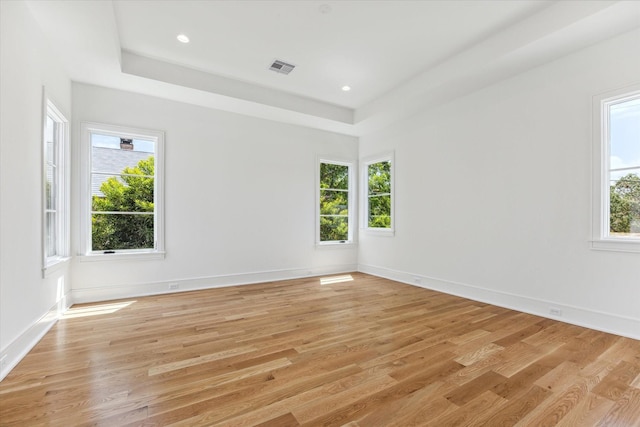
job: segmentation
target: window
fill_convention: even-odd
[[[85,235],[83,239],[83,255],[93,255],[95,259],[111,259],[125,256],[150,254],[162,256],[164,250],[163,227],[163,132],[113,126],[84,123],[82,127],[82,147],[85,155],[83,215],[83,228]]]
[[[363,194],[365,195],[364,206],[364,219],[365,229],[392,233],[394,228],[393,185],[393,163],[392,154],[387,155],[365,161],[363,169],[364,177],[364,189]]]
[[[350,163],[320,160],[319,165],[318,222],[317,240],[320,244],[333,243],[353,243],[352,209],[353,185],[352,166]]]
[[[58,264],[68,259],[69,247],[69,196],[68,173],[68,121],[55,106],[45,95],[45,104],[43,132],[43,266],[45,276]]]
[[[604,249],[640,252],[640,87],[630,88],[596,97],[594,104],[594,195],[594,211],[593,248]]]

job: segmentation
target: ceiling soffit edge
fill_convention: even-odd
[[[202,71],[163,61],[142,56],[135,53],[123,50],[121,54],[122,58],[121,67],[124,73],[220,95],[309,115],[345,124],[353,124],[354,110],[286,92],[233,79],[216,75]]]

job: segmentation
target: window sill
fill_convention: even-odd
[[[395,231],[394,229],[372,228],[363,228],[365,229],[361,229],[368,234],[372,235],[376,235],[383,236],[391,237],[395,235]]]
[[[165,258],[165,251],[150,251],[138,252],[130,251],[128,252],[118,252],[106,254],[102,253],[95,253],[79,256],[78,258],[80,262],[95,262],[106,261],[129,260],[157,260]]]
[[[46,263],[42,270],[43,274],[43,278],[46,278],[63,269],[69,264],[71,257],[60,257],[51,260]]]
[[[600,240],[595,240],[591,241],[591,249],[595,250],[608,251],[623,252],[636,253],[640,253],[640,239],[602,239]]]
[[[316,242],[316,248],[319,249],[324,249],[347,248],[352,248],[356,246],[355,242],[353,241],[346,241],[342,242],[338,241],[333,241],[331,242]]]

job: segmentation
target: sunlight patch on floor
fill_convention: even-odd
[[[93,316],[114,313],[136,302],[137,301],[124,301],[124,302],[100,304],[97,305],[85,306],[75,308],[71,308],[64,313],[61,318],[66,319]]]
[[[339,283],[352,281],[354,280],[352,276],[350,275],[339,275],[341,276],[336,276],[326,277],[320,278],[320,283],[321,285],[325,285]]]

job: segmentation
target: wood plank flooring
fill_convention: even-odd
[[[0,385],[0,426],[299,426],[640,426],[640,342],[354,272],[351,280],[322,284],[318,277],[73,306],[66,314]]]

